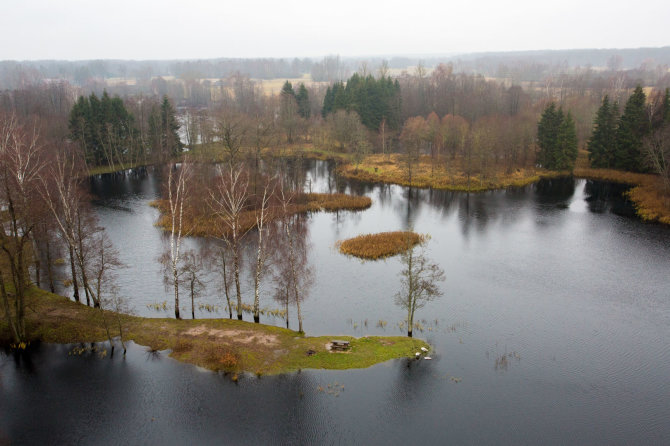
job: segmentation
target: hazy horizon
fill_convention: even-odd
[[[664,21],[670,14],[670,2],[650,1],[636,15],[628,2],[609,2],[598,0],[585,5],[573,0],[551,6],[525,1],[505,3],[487,0],[472,4],[447,4],[443,2],[425,1],[412,4],[393,0],[384,2],[357,2],[345,0],[335,5],[322,5],[300,0],[284,3],[262,0],[253,5],[199,0],[187,2],[149,0],[140,2],[118,0],[113,7],[83,0],[66,0],[62,2],[35,0],[28,3],[12,3],[3,6],[6,24],[0,30],[3,41],[12,43],[0,48],[0,60],[34,61],[39,60],[66,60],[71,61],[104,59],[145,60],[211,59],[222,58],[318,58],[333,54],[354,58],[392,56],[442,56],[473,53],[587,49],[629,49],[670,45]]]

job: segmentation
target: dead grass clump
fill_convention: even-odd
[[[203,365],[213,370],[232,371],[237,371],[240,367],[240,359],[239,355],[229,347],[225,345],[207,343],[203,345],[195,353],[201,357]]]
[[[367,234],[359,236],[346,240],[338,242],[338,248],[341,253],[365,259],[375,260],[396,255],[418,244],[422,243],[425,239],[423,235],[408,231],[396,231],[394,232],[386,232],[374,234]]]

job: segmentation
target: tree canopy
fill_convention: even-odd
[[[378,130],[383,120],[391,129],[396,129],[401,125],[400,118],[401,110],[400,87],[398,81],[394,81],[389,77],[383,76],[378,79],[370,75],[364,77],[356,73],[347,81],[346,85],[342,82],[337,82],[327,89],[324,99],[322,113],[324,117],[340,109],[356,112],[360,117],[362,123],[370,130]]]

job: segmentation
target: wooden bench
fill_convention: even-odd
[[[332,340],[331,343],[331,350],[340,350],[345,351],[343,350],[348,350],[350,346],[350,342],[349,341],[339,340]]]

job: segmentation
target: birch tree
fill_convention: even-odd
[[[409,246],[408,240],[408,247],[401,255],[401,262],[404,268],[401,272],[401,288],[395,296],[395,301],[397,305],[407,311],[407,317],[408,337],[412,337],[414,316],[416,311],[443,294],[437,283],[445,280],[444,271],[436,264],[430,261],[425,255],[423,244],[416,246]]]
[[[221,224],[221,237],[231,251],[232,259],[232,271],[237,301],[237,318],[242,321],[242,299],[240,281],[241,259],[241,240],[248,231],[248,228],[242,225],[242,217],[247,207],[248,191],[248,180],[245,172],[241,165],[230,165],[225,168],[217,166],[217,176],[214,189],[211,193],[211,209],[217,216]]]
[[[37,126],[22,126],[14,115],[0,117],[0,203],[3,209],[3,222],[0,232],[0,249],[8,264],[11,277],[10,286],[14,295],[13,302],[9,295],[9,291],[2,272],[0,270],[0,293],[6,319],[16,343],[20,344],[26,340],[25,316],[25,293],[29,286],[27,280],[27,254],[32,242],[32,232],[38,221],[35,217],[33,205],[36,198],[36,186],[44,164]]]
[[[257,247],[254,280],[254,302],[253,307],[254,323],[260,323],[260,287],[266,261],[267,257],[267,230],[269,203],[272,196],[272,190],[271,181],[267,181],[265,185],[261,199],[255,214],[257,234]]]
[[[178,169],[175,165],[168,165],[168,179],[167,184],[168,206],[168,215],[170,219],[169,250],[169,265],[171,272],[171,281],[174,292],[175,306],[175,318],[180,320],[179,283],[179,271],[180,251],[183,238],[189,232],[184,226],[184,209],[187,204],[189,192],[189,180],[190,182],[193,167],[190,160],[186,159]]]

